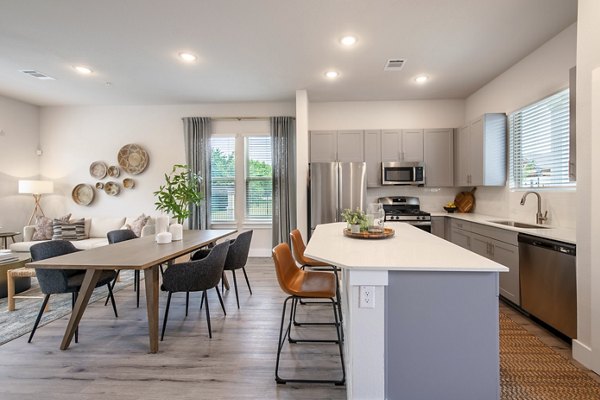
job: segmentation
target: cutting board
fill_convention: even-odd
[[[461,192],[456,195],[454,202],[457,207],[458,211],[462,213],[467,213],[472,211],[475,205],[475,200],[474,193],[477,187],[475,187],[469,192]]]

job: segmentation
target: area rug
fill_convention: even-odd
[[[0,300],[0,345],[4,344],[21,336],[30,333],[42,303],[43,298],[33,299],[16,299],[16,307],[15,311],[7,312],[7,297]],[[51,296],[49,302],[49,310],[44,313],[39,325],[41,327],[53,321],[63,317],[71,313],[71,302],[72,296],[69,292],[68,294],[56,294]],[[114,291],[116,292],[133,284],[133,271],[122,271],[120,275],[120,280],[115,286]],[[95,289],[90,300],[90,304],[99,300],[105,301],[108,291],[105,285],[103,287]],[[18,295],[37,296],[43,297],[35,278],[32,278],[32,288]],[[108,307],[112,314],[112,308],[109,303]]]
[[[546,345],[539,339],[501,312],[500,317],[500,360],[501,400],[600,400],[600,384],[578,367]]]

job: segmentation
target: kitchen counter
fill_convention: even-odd
[[[344,347],[347,378],[347,397],[351,399],[418,398],[425,399],[498,400],[500,395],[499,370],[499,273],[509,270],[503,266],[405,223],[389,223],[395,230],[395,236],[387,239],[371,240],[348,238],[343,235],[344,223],[317,225],[305,252],[306,256],[341,267],[342,312],[345,336]]]
[[[335,223],[320,225],[314,235],[318,240],[311,240],[306,250],[306,255],[317,260],[344,268],[351,269],[374,270],[440,271],[463,271],[467,272],[486,271],[506,272],[508,268],[405,223],[397,222],[389,222],[385,225],[394,229],[395,233],[394,237],[386,239],[372,240],[356,239],[343,236],[342,232],[347,223]]]
[[[474,213],[464,213],[430,212],[432,217],[444,217],[458,219],[490,226],[502,229],[518,232],[549,239],[561,241],[572,244],[576,244],[576,230],[567,228],[553,227],[550,225],[546,225],[550,228],[534,229],[520,228],[494,223],[489,221],[496,221],[511,220],[510,218],[485,215]],[[531,224],[531,221],[517,221],[520,222]]]

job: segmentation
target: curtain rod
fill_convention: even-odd
[[[268,117],[248,116],[250,117],[207,117],[212,120],[221,121],[233,121],[252,120],[267,120],[271,119]],[[295,119],[295,116],[291,118]]]

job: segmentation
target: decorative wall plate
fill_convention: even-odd
[[[103,190],[104,186],[104,183],[100,182],[97,182],[95,185],[96,189],[101,190]]]
[[[91,176],[97,179],[103,179],[107,174],[107,167],[105,163],[101,161],[96,161],[91,164],[89,169],[90,173]]]
[[[72,198],[75,203],[80,205],[87,206],[93,201],[94,197],[94,191],[93,187],[87,184],[82,183],[75,186],[72,192]]]
[[[112,166],[108,167],[108,174],[110,177],[117,178],[120,174],[120,170],[118,166]]]
[[[108,195],[115,196],[120,192],[120,187],[118,183],[116,182],[110,181],[105,184],[104,185],[104,190]]]
[[[129,178],[125,178],[123,181],[123,184],[124,188],[129,189],[130,189],[134,188],[135,184],[135,182],[133,179]]]
[[[140,146],[136,144],[127,144],[120,149],[118,153],[118,162],[121,167],[127,172],[132,175],[136,175],[142,173],[147,166],[149,159],[147,152]]]

